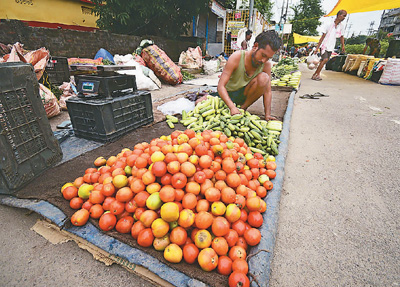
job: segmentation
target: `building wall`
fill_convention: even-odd
[[[153,36],[137,36],[116,34],[106,31],[96,30],[93,32],[89,32],[72,30],[31,27],[20,21],[16,20],[2,20],[0,23],[0,41],[4,44],[13,44],[17,42],[24,44],[24,48],[28,50],[35,50],[43,47],[47,48],[52,56],[58,56],[88,58],[93,58],[100,48],[104,48],[113,55],[118,54],[123,55],[134,52],[142,39],[150,39],[165,52],[173,61],[178,62],[181,51],[186,51],[188,47],[193,47],[200,46],[203,51],[205,50],[205,39],[193,37],[182,37],[177,40],[173,40],[161,37]]]
[[[400,8],[395,8],[397,9],[391,9],[387,11],[386,11],[381,20],[380,27],[379,25],[379,30],[381,30],[385,31],[389,33],[393,33],[393,34],[396,38],[400,37]]]
[[[15,19],[25,21],[30,21],[51,23],[55,23],[74,26],[93,27],[97,27],[96,24],[97,17],[91,13],[92,4],[75,0],[1,0],[0,9],[0,19]]]

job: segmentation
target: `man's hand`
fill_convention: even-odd
[[[266,114],[265,119],[266,121],[273,120],[277,120],[277,118],[273,116],[269,115],[268,117]]]
[[[241,114],[240,110],[235,106],[231,108],[230,107],[230,111],[231,115],[240,114]]]

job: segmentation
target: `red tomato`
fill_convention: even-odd
[[[193,264],[196,260],[199,253],[199,250],[195,244],[191,243],[190,244],[186,244],[183,248],[183,254],[184,260],[188,263]]]

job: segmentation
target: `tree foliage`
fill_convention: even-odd
[[[364,45],[366,41],[367,37],[366,35],[360,35],[356,36],[353,36],[349,38],[346,39],[346,44],[352,45],[355,44],[362,44]]]
[[[321,0],[301,0],[299,4],[292,7],[290,7],[294,13],[294,17],[290,20],[292,24],[292,31],[299,34],[304,35],[315,36],[319,35],[317,29],[321,23],[318,19],[326,13],[322,9]]]
[[[162,36],[174,38],[187,32],[192,22],[192,17],[204,13],[208,12],[210,0],[193,0],[189,1],[185,0],[137,0],[133,1],[119,0],[92,0],[96,5],[94,9],[95,14],[99,17],[97,24],[101,29],[105,29],[115,33],[123,34],[146,35]]]

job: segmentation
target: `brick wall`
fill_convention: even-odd
[[[4,44],[11,44],[18,42],[24,44],[24,48],[28,50],[34,50],[43,47],[47,48],[52,56],[58,56],[88,58],[93,58],[100,48],[104,48],[113,55],[118,54],[123,55],[134,52],[142,39],[149,39],[153,40],[155,44],[165,51],[168,56],[174,61],[177,62],[182,51],[186,51],[188,47],[196,47],[198,44],[204,52],[205,44],[205,39],[193,37],[183,37],[175,40],[154,36],[144,36],[122,35],[98,30],[94,32],[87,32],[71,30],[30,27],[18,20],[1,20],[0,25],[0,42]]]

